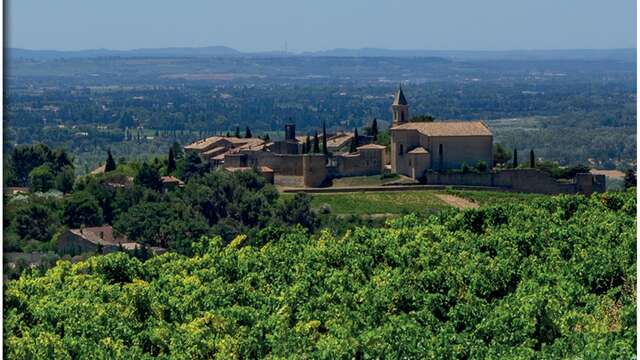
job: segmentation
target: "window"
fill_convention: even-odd
[[[403,155],[404,150],[403,148],[403,144],[400,144],[399,151],[399,155]]]
[[[405,113],[403,112],[401,112],[401,122],[404,122],[405,120]]]

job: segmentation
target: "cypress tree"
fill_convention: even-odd
[[[233,135],[237,138],[240,138],[240,133],[239,126],[236,126],[235,133],[235,135]]]
[[[311,140],[309,135],[307,135],[306,140],[304,147],[304,153],[309,153],[311,150]]]
[[[252,138],[252,134],[250,129],[247,125],[245,132],[245,138]]]
[[[108,149],[108,155],[105,166],[105,172],[109,172],[112,171],[116,169],[116,165],[115,160],[114,160],[110,149]]]
[[[231,135],[229,131],[226,132],[226,137],[230,137]]]
[[[359,146],[359,138],[357,128],[355,128],[354,131],[354,136],[351,142],[350,151],[352,153],[357,151],[357,147]]]
[[[319,139],[317,131],[315,133],[313,144],[313,153],[320,153]]]
[[[167,171],[169,174],[176,170],[176,165],[174,151],[172,146],[169,151],[168,162],[167,167]]]
[[[326,156],[328,153],[327,144],[327,140],[326,125],[324,119],[323,121],[323,152]]]
[[[535,157],[533,149],[531,149],[530,154],[530,168],[536,168]]]
[[[373,137],[373,142],[377,141],[378,137],[378,127],[377,120],[378,119],[374,118],[371,128],[371,133]]]
[[[513,168],[517,168],[518,166],[517,149],[514,148],[513,159]]]

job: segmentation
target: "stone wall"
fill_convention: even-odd
[[[313,187],[313,188],[322,186],[327,178],[327,169],[325,161],[325,156],[322,154],[306,154],[302,156],[303,170],[303,180],[305,187]]]
[[[349,154],[342,154],[335,157],[335,175],[339,177],[356,176],[364,176],[382,174],[384,163],[384,151],[368,150],[359,150],[359,153]]]
[[[302,156],[300,155],[278,154],[266,151],[260,151],[248,150],[241,153],[246,156],[246,164],[243,166],[254,167],[265,166],[271,168],[277,175],[301,176],[303,175],[302,166]],[[225,158],[225,167],[234,165],[227,165],[228,154]]]
[[[501,170],[483,174],[476,174],[472,173],[464,174],[460,173],[442,174],[431,172],[426,173],[426,184],[448,185],[471,186],[496,187],[516,191],[549,194],[559,194],[564,193],[568,194],[577,193],[589,194],[593,192],[602,192],[606,190],[606,184],[605,177],[601,175],[585,174],[578,174],[573,181],[563,181],[555,179],[546,173],[535,169],[513,169],[509,170]]]

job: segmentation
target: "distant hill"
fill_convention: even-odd
[[[243,54],[232,48],[224,46],[211,46],[209,47],[155,48],[150,48],[126,50],[94,49],[71,51],[49,50],[35,50],[16,48],[5,48],[5,55],[15,59],[27,59],[46,60],[55,59],[78,58],[111,57],[191,57],[214,56],[230,56]]]
[[[201,57],[224,56],[248,56],[271,57],[303,56],[320,57],[404,57],[443,58],[459,60],[602,60],[636,61],[636,48],[616,49],[571,49],[549,50],[514,50],[492,51],[454,50],[425,50],[369,48],[352,49],[340,48],[310,52],[294,53],[287,53],[279,51],[255,52],[242,52],[226,46],[209,46],[210,47],[155,48],[124,50],[95,49],[71,51],[49,50],[33,50],[17,48],[5,48],[5,54],[11,59],[29,59],[42,60],[76,58],[115,57]]]
[[[570,49],[548,50],[516,50],[494,51],[452,50],[402,50],[371,48],[352,49],[339,48],[335,49],[303,53],[300,55],[313,56],[363,57],[436,57],[466,60],[578,60],[614,60],[635,61],[636,57],[636,48],[616,49]]]

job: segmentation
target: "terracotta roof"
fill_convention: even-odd
[[[436,121],[432,122],[412,122],[399,125],[392,127],[391,130],[416,130],[424,135],[433,136],[491,136],[492,134],[491,130],[487,127],[485,123],[481,121]]]
[[[116,245],[130,242],[125,235],[116,234],[116,237],[111,226],[102,226],[100,227],[90,227],[75,229],[70,229],[69,231],[74,234],[81,237],[86,240],[91,242],[95,244],[108,245]]]
[[[161,179],[162,182],[166,184],[170,183],[174,183],[180,185],[184,185],[184,182],[181,180],[173,176],[162,176]]]
[[[342,146],[348,141],[354,137],[354,133],[340,133],[328,138],[327,141],[327,147],[340,147]]]
[[[422,147],[417,147],[407,153],[410,154],[428,154],[429,152],[425,149]]]
[[[213,136],[211,137],[199,140],[195,142],[184,147],[187,150],[200,150],[206,149],[214,144],[219,141],[225,139],[224,137],[217,136]]]
[[[363,149],[370,149],[381,150],[386,149],[386,147],[382,145],[375,144],[371,143],[373,144],[368,144],[357,147],[358,150]]]
[[[216,155],[225,150],[227,148],[223,146],[219,146],[210,150],[203,152],[203,155]]]
[[[92,175],[95,175],[100,174],[105,172],[106,166],[104,163],[103,165],[101,165],[89,173]]]
[[[398,90],[396,93],[394,100],[393,105],[408,105],[408,103],[405,97],[401,87],[400,86]]]

